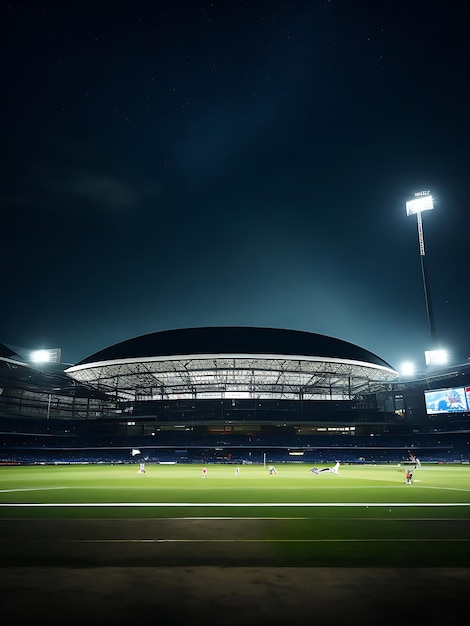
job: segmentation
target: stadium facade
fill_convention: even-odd
[[[204,327],[163,331],[134,338],[104,349],[67,368],[58,362],[35,365],[6,346],[0,346],[0,412],[4,449],[18,446],[30,449],[37,447],[112,449],[142,448],[190,455],[188,448],[199,458],[229,458],[241,447],[279,448],[301,453],[335,437],[333,447],[348,438],[348,445],[372,437],[385,437],[465,428],[469,414],[429,416],[426,412],[423,395],[424,388],[462,385],[469,368],[437,372],[423,380],[401,381],[398,372],[381,358],[356,345],[324,335],[283,329],[243,327]]]

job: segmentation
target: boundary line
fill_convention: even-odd
[[[390,508],[407,507],[432,507],[436,508],[453,507],[469,507],[470,503],[353,503],[327,503],[323,502],[317,503],[213,503],[159,502],[112,502],[108,503],[0,503],[0,508],[72,508],[93,507],[97,508],[120,507],[173,507],[178,508],[182,507],[201,508],[209,507],[226,508],[237,508],[239,507],[250,508],[315,507],[367,507],[386,507]]]
[[[440,543],[444,542],[453,543],[465,543],[470,542],[470,539],[464,538],[398,538],[394,539],[364,538],[357,538],[343,539],[339,538],[331,539],[235,539],[64,539],[54,540],[54,544],[63,543],[67,544],[76,543],[80,544],[84,543],[99,544],[118,543],[122,544],[133,543],[219,543],[322,543],[394,543],[398,542],[411,543],[425,542],[426,543]],[[9,540],[8,543],[44,543],[44,540],[29,539],[21,540]]]

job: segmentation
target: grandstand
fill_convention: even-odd
[[[428,373],[426,377],[404,381],[386,361],[358,346],[332,337],[291,330],[244,327],[211,327],[164,331],[130,339],[102,350],[69,367],[58,362],[37,364],[0,344],[0,424],[1,438],[0,462],[131,462],[130,450],[137,447],[149,462],[259,463],[268,458],[273,462],[325,462],[362,463],[409,462],[411,450],[424,462],[469,462],[470,415],[466,412],[442,412],[432,416],[426,412],[424,390],[466,386],[470,370],[468,365]]]

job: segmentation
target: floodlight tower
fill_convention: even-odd
[[[417,220],[419,246],[422,276],[427,315],[432,344],[432,349],[435,350],[436,346],[436,335],[434,318],[428,283],[425,270],[425,250],[422,217],[422,212],[434,208],[432,196],[429,191],[423,191],[415,194],[415,199],[406,202],[406,211],[408,216],[416,214]]]

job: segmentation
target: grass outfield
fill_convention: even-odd
[[[396,466],[341,466],[339,474],[325,473],[315,476],[309,472],[310,466],[299,464],[277,466],[278,475],[270,475],[267,468],[259,465],[241,466],[238,477],[233,465],[209,465],[207,479],[202,478],[202,465],[146,465],[146,475],[138,474],[138,464],[126,465],[76,465],[0,467],[0,521],[3,561],[10,565],[76,565],[80,566],[113,565],[220,565],[314,567],[468,567],[470,563],[470,466],[424,466],[414,471],[414,484],[404,485],[404,468]]]
[[[139,474],[139,464],[119,465],[68,465],[0,467],[0,517],[7,516],[15,504],[62,505],[122,505],[126,516],[140,517],[143,512],[142,508],[133,512],[125,508],[127,504],[157,505],[172,504],[179,507],[183,505],[223,505],[223,509],[206,511],[211,516],[227,513],[227,505],[236,515],[235,505],[242,508],[255,505],[301,505],[305,515],[307,505],[346,504],[351,506],[372,505],[464,505],[464,515],[468,512],[465,505],[470,505],[470,466],[424,466],[414,471],[413,486],[404,485],[404,467],[394,465],[374,466],[341,466],[338,476],[327,471],[316,476],[309,472],[312,466],[303,464],[282,465],[277,467],[278,475],[270,475],[268,469],[260,465],[241,466],[237,477],[234,465],[209,465],[206,480],[202,476],[202,465],[146,465],[146,475]],[[150,515],[160,517],[168,514],[161,505],[150,510]],[[73,507],[66,512],[68,517],[78,514]],[[49,509],[48,515],[56,515],[59,509]]]

